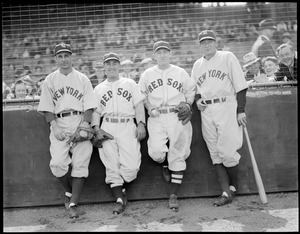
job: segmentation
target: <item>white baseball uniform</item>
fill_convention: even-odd
[[[56,123],[64,131],[67,136],[71,136],[76,130],[78,126],[83,120],[83,112],[89,109],[95,109],[97,105],[92,86],[87,76],[72,68],[72,72],[66,76],[61,73],[59,69],[53,72],[46,77],[42,87],[42,91],[38,108],[38,112],[51,112],[56,114]],[[53,174],[57,177],[61,177],[66,174],[70,163],[72,164],[72,168],[71,177],[88,177],[88,168],[93,148],[91,141],[78,142],[74,147],[70,147],[67,143],[68,138],[62,141],[56,139],[53,132],[52,126],[50,126],[50,152],[51,156],[50,167]],[[69,116],[63,117],[58,117],[60,114],[65,115],[64,113]],[[72,154],[72,159],[69,154],[69,150]]]
[[[142,94],[138,86],[134,80],[122,77],[119,78],[119,79],[113,82],[106,80],[96,86],[94,90],[97,100],[97,107],[96,111],[103,117],[101,129],[111,134],[115,138],[112,140],[107,140],[103,142],[103,148],[99,148],[99,155],[106,169],[106,177],[105,182],[112,187],[123,185],[124,181],[129,182],[133,181],[137,176],[140,167],[141,161],[140,143],[135,136],[136,126],[134,119],[136,115],[135,106],[137,105],[145,99],[145,95]],[[92,126],[100,124],[95,122],[95,119],[93,116],[92,121]]]
[[[227,167],[232,167],[238,164],[241,157],[237,151],[242,145],[243,141],[242,130],[242,126],[239,126],[237,120],[237,106],[236,93],[249,87],[244,77],[242,69],[238,60],[232,52],[228,51],[218,51],[209,61],[202,57],[195,62],[192,69],[191,77],[196,81],[197,89],[197,94],[201,94],[201,97],[207,105],[203,112],[201,110],[202,130],[203,136],[208,147],[213,164],[222,163]]]
[[[156,162],[161,163],[165,160],[167,152],[169,169],[173,171],[182,171],[186,169],[186,164],[185,160],[190,156],[190,148],[192,137],[192,126],[190,122],[184,125],[182,123],[178,118],[177,113],[174,112],[174,108],[181,102],[187,102],[191,105],[194,100],[196,89],[195,83],[184,69],[171,64],[169,68],[165,70],[159,69],[157,65],[149,68],[144,71],[139,81],[139,85],[142,92],[146,94],[149,102],[153,106],[161,113],[156,117],[149,117],[147,125],[149,134],[149,138],[147,143],[149,156]],[[169,139],[169,149],[166,144]]]

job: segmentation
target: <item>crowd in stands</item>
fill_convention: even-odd
[[[189,72],[198,56],[193,50],[187,50],[181,49],[182,45],[189,42],[197,42],[197,37],[199,32],[205,29],[210,29],[215,31],[217,35],[217,39],[220,43],[218,49],[227,50],[226,44],[229,42],[247,42],[252,43],[258,35],[257,26],[250,23],[246,23],[239,19],[219,21],[205,20],[199,23],[186,19],[180,18],[162,21],[156,20],[133,21],[129,22],[114,19],[107,20],[106,24],[100,25],[90,20],[88,25],[51,30],[42,28],[26,33],[9,35],[3,31],[2,39],[3,55],[5,60],[3,63],[3,81],[6,85],[5,93],[3,87],[3,98],[13,98],[16,96],[15,89],[16,81],[23,80],[25,76],[30,77],[31,81],[24,81],[27,85],[27,95],[31,97],[39,96],[40,86],[47,75],[56,69],[56,62],[53,56],[53,49],[55,44],[62,42],[70,44],[77,55],[74,61],[74,67],[89,77],[95,77],[97,70],[95,65],[99,59],[95,59],[95,57],[101,58],[102,54],[95,56],[91,55],[93,51],[123,51],[120,55],[124,67],[123,74],[125,77],[125,66],[129,67],[128,76],[138,81],[140,74],[144,70],[142,60],[151,57],[152,45],[159,40],[169,40],[174,52],[171,63],[184,67]],[[282,21],[277,24],[277,29],[274,38],[278,45],[285,43],[294,44],[292,38],[297,32],[297,20],[286,22]],[[131,61],[126,66],[125,61]],[[9,95],[4,95],[10,89]],[[23,61],[19,64],[14,61]]]

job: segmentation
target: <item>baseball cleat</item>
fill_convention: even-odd
[[[71,219],[75,219],[79,217],[78,211],[77,208],[79,208],[75,205],[76,206],[71,206],[69,207],[70,217]]]
[[[116,201],[115,206],[113,210],[113,214],[118,214],[122,213],[125,209],[125,206],[127,205],[123,205],[121,202],[117,202]]]
[[[66,209],[68,210],[69,208],[71,198],[67,196],[65,196],[64,204]]]
[[[175,194],[171,194],[169,200],[169,208],[175,211],[178,211],[179,207],[178,200],[177,201],[177,196]]]
[[[231,193],[232,198],[234,198],[236,194],[236,191],[230,190],[230,195]]]
[[[171,177],[169,169],[167,166],[163,166],[162,169],[163,177],[165,181],[165,182],[169,183],[171,181]]]
[[[232,202],[232,197],[230,194],[228,197],[224,195],[222,195],[218,197],[214,202],[214,206],[222,206],[224,205]]]

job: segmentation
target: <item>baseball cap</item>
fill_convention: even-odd
[[[154,43],[153,47],[154,53],[159,49],[164,48],[169,50],[170,51],[171,51],[170,44],[168,42],[164,41],[159,41],[155,43]]]
[[[246,68],[251,65],[255,63],[261,59],[257,57],[253,52],[250,52],[248,53],[247,54],[243,56],[244,63],[243,67]]]
[[[205,30],[201,32],[200,32],[198,36],[198,39],[199,43],[202,41],[207,39],[216,40],[216,36],[214,32],[211,30]]]
[[[267,29],[272,29],[276,30],[276,27],[273,22],[272,19],[264,19],[266,20],[262,20],[259,24],[259,28],[260,30]]]
[[[55,51],[54,53],[55,55],[61,52],[68,52],[72,54],[72,50],[70,45],[69,44],[61,43],[55,46]]]
[[[120,62],[119,56],[115,53],[111,52],[108,53],[103,56],[103,63],[104,63],[110,60],[118,60],[116,61]]]

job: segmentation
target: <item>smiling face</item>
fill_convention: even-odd
[[[292,64],[294,60],[294,53],[292,49],[288,46],[287,46],[285,47],[284,47],[278,51],[278,57],[280,62],[287,66],[293,65]]]
[[[274,76],[275,73],[278,67],[278,66],[274,61],[270,60],[266,60],[264,63],[264,69],[267,75],[267,76],[271,77]]]
[[[25,83],[17,83],[15,86],[15,95],[17,99],[20,98],[25,98],[27,94],[27,88]]]
[[[114,60],[109,60],[104,63],[103,68],[104,66],[105,73],[107,76],[107,80],[109,81],[113,81],[118,79],[119,78],[119,74],[120,66],[121,66],[119,61],[112,59]]]

